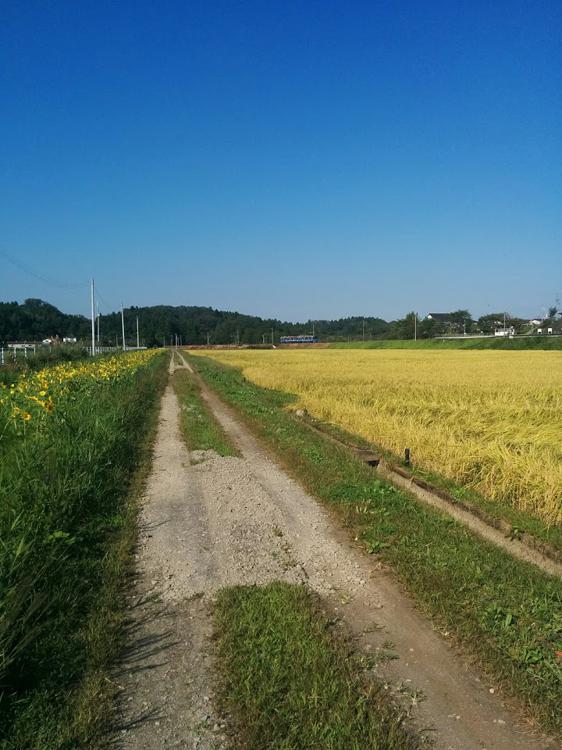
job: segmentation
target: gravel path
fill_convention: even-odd
[[[328,608],[338,614],[350,629],[360,650],[368,654],[399,657],[380,662],[376,673],[409,705],[415,725],[425,729],[437,747],[449,750],[514,750],[555,748],[554,744],[517,725],[514,715],[505,707],[493,685],[483,684],[475,672],[455,654],[446,641],[413,607],[389,574],[350,543],[345,532],[333,521],[328,513],[281,469],[229,409],[205,388],[203,394],[221,424],[239,448],[243,457],[219,457],[212,453],[187,453],[179,429],[177,400],[170,386],[163,397],[153,465],[144,502],[135,599],[131,607],[131,645],[114,679],[121,687],[121,722],[114,737],[114,745],[124,750],[173,747],[220,750],[225,741],[223,721],[215,715],[212,702],[212,626],[209,605],[217,588],[237,584],[261,584],[274,580],[305,582],[322,596]]]

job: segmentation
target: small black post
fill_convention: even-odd
[[[405,464],[408,468],[409,467],[411,466],[410,455],[410,450],[409,448],[405,448]]]

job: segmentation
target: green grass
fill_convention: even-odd
[[[383,689],[362,679],[356,664],[346,656],[349,649],[330,629],[330,623],[321,612],[314,598],[304,587],[275,582],[263,587],[248,586],[225,589],[218,594],[215,613],[220,671],[219,695],[223,708],[233,720],[236,731],[235,747],[247,750],[305,750],[318,747],[324,750],[407,749],[419,746],[414,738],[403,729],[401,712],[391,705]]]
[[[327,440],[284,410],[294,397],[281,392],[264,389],[244,379],[240,372],[206,358],[191,356],[190,360],[206,381],[228,403],[235,407],[254,432],[275,450],[289,471],[310,491],[337,510],[354,535],[362,539],[367,550],[380,557],[392,567],[422,611],[431,616],[439,629],[444,630],[482,666],[495,686],[502,685],[544,728],[562,732],[562,717],[559,704],[562,684],[562,664],[556,653],[562,651],[562,584],[529,564],[522,562],[483,540],[449,517],[419,503],[409,495],[377,479],[376,474],[343,448]]]
[[[195,377],[185,369],[177,369],[172,376],[173,386],[180,403],[181,413],[180,423],[183,436],[189,451],[201,450],[205,451],[211,450],[222,456],[240,455],[202,398]]]
[[[544,543],[555,550],[562,551],[562,527],[549,525],[541,519],[507,503],[499,503],[488,499],[470,488],[464,487],[447,478],[429,471],[423,470],[415,466],[410,466],[408,470],[414,475],[447,492],[453,500],[465,502],[473,506],[474,510],[480,509],[493,519],[500,519],[506,521],[511,526],[514,537],[520,538],[523,533],[529,534],[537,540]],[[400,464],[400,458],[387,453],[392,463]]]
[[[534,349],[541,350],[562,350],[562,336],[526,336],[513,339],[498,337],[467,339],[435,339],[379,340],[347,342],[337,342],[330,344],[330,348],[336,348],[347,349],[351,348],[368,349],[487,349],[522,350]]]
[[[0,654],[1,685],[0,704],[0,749],[5,750],[68,750],[91,746],[107,726],[115,686],[107,677],[123,637],[124,605],[124,581],[129,566],[136,525],[136,495],[150,455],[150,441],[155,429],[158,399],[165,382],[165,357],[157,357],[150,365],[126,380],[99,385],[92,397],[69,399],[62,413],[55,412],[50,428],[32,433],[3,447],[0,465]]]

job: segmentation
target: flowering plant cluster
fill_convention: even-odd
[[[63,408],[67,400],[90,395],[101,385],[114,383],[133,376],[138,370],[146,366],[160,350],[144,350],[122,355],[117,355],[80,363],[63,363],[43,369],[34,373],[22,375],[17,382],[7,386],[0,383],[0,440],[11,427],[18,433],[23,434],[30,423],[39,428],[52,415]]]

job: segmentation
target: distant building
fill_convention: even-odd
[[[437,322],[446,323],[450,323],[452,319],[450,313],[428,313],[425,319],[432,320]]]
[[[515,335],[515,326],[510,326],[508,327],[496,328],[494,331],[494,335],[498,337],[510,337]]]
[[[468,312],[464,311],[458,311],[446,313],[431,312],[426,315],[425,320],[435,324],[431,327],[432,335],[441,334],[465,335],[467,331],[467,326],[470,329],[472,322]]]
[[[546,321],[539,326],[534,332],[539,335],[562,335],[562,324],[557,321]]]
[[[562,320],[556,316],[555,317],[543,320],[538,325],[533,332],[538,335],[562,335]]]

